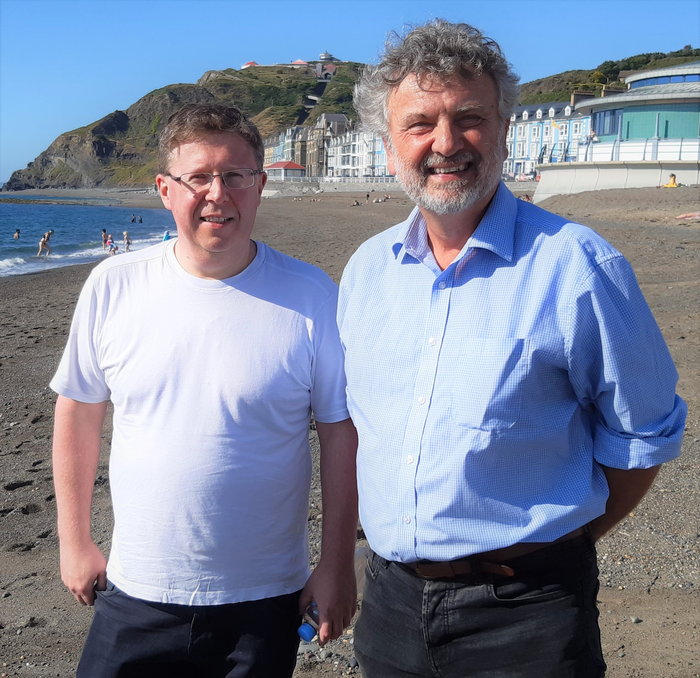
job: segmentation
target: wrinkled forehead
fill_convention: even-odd
[[[498,97],[495,84],[490,75],[469,73],[467,77],[457,74],[442,76],[430,73],[420,74],[410,73],[396,87],[392,88],[388,100],[388,111],[390,123],[408,116],[428,114],[434,109],[446,108],[455,112],[463,110],[479,109],[498,114]]]

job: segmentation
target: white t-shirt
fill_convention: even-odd
[[[125,593],[145,600],[191,605],[215,605],[282,595],[302,588],[309,574],[307,524],[311,464],[308,437],[311,410],[318,421],[330,423],[347,419],[342,352],[335,322],[337,286],[318,268],[284,255],[258,242],[256,259],[239,275],[222,281],[198,279],[185,272],[174,255],[174,239],[142,251],[110,259],[93,270],[80,295],[66,349],[50,388],[81,403],[114,402],[114,413],[110,476],[115,525],[107,575]]]

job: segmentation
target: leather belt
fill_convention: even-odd
[[[476,575],[487,573],[508,577],[516,575],[514,569],[504,563],[561,542],[567,541],[586,534],[588,528],[584,525],[552,542],[521,542],[508,547],[480,553],[461,559],[439,562],[426,560],[409,563],[396,563],[402,568],[423,579],[438,579],[451,578],[467,575]]]

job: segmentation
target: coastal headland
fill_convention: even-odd
[[[675,359],[680,377],[678,391],[690,407],[682,458],[666,465],[646,499],[615,531],[598,543],[601,590],[599,596],[603,644],[609,678],[689,678],[700,675],[700,415],[700,220],[675,218],[699,210],[697,187],[674,189],[637,189],[602,191],[552,198],[540,206],[596,229],[629,259]],[[77,604],[61,583],[51,467],[51,438],[55,397],[47,385],[60,359],[78,293],[93,264],[0,278],[0,515],[0,676],[73,677],[93,611]],[[353,200],[364,203],[364,192],[283,197],[262,201],[254,236],[287,253],[322,267],[337,282],[349,257],[363,240],[407,217],[412,206],[402,193],[391,189],[391,201],[351,207]],[[296,676],[360,675],[353,663],[353,629],[322,650],[313,644],[301,648]],[[111,425],[106,424],[93,504],[93,537],[108,552],[112,521],[108,475],[108,460]],[[309,511],[310,554],[313,564],[318,561],[322,520],[316,436],[310,431],[315,467]],[[124,207],[158,207],[158,196],[105,191]],[[92,191],[44,191],[42,195],[104,201],[105,197]],[[379,187],[371,197],[383,195],[385,188]]]

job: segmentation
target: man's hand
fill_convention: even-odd
[[[349,625],[357,609],[357,596],[353,561],[341,563],[336,566],[329,566],[324,563],[322,558],[318,565],[313,571],[302,592],[300,599],[300,612],[304,612],[313,599],[316,603],[319,613],[319,626],[318,637],[320,646],[325,645],[328,641],[338,638]]]
[[[323,521],[321,559],[307,582],[300,599],[300,609],[302,613],[313,599],[316,603],[319,611],[319,644],[323,645],[329,640],[337,638],[350,623],[356,609],[356,589],[353,558],[356,540],[357,520],[357,492],[355,470],[355,458],[357,446],[357,434],[350,419],[334,423],[316,422],[320,446],[320,464],[323,505]]]
[[[90,540],[85,546],[69,546],[61,543],[60,550],[60,564],[62,581],[80,604],[90,606],[94,605],[95,597],[95,590],[106,590],[106,566],[107,562],[103,554],[94,542]]]
[[[106,559],[90,537],[91,500],[99,456],[101,433],[107,406],[106,402],[94,404],[79,402],[60,395],[56,402],[53,448],[53,464],[60,548],[61,572],[63,581],[79,602],[84,605],[94,605],[94,589],[96,585],[98,590],[106,588]]]
[[[593,540],[597,541],[628,515],[639,503],[652,485],[661,467],[657,466],[646,469],[639,469],[624,470],[602,466],[609,488],[609,495],[606,505],[606,512],[590,523],[591,533]]]

